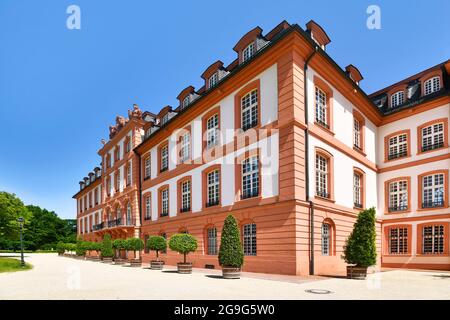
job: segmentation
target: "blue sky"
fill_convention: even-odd
[[[180,90],[191,84],[198,88],[202,85],[201,74],[207,66],[219,58],[227,65],[236,55],[232,48],[242,35],[257,25],[268,31],[284,19],[303,26],[311,19],[321,24],[332,40],[327,51],[342,68],[351,63],[358,67],[365,78],[360,85],[369,93],[450,58],[450,21],[448,17],[450,6],[448,0],[436,1],[344,1],[283,1],[158,1],[42,0],[38,1],[0,0],[0,134],[3,138],[0,154],[0,190],[16,193],[28,204],[35,204],[57,212],[62,217],[71,218],[75,217],[75,202],[71,197],[78,189],[78,181],[100,162],[97,152],[102,138],[107,138],[109,125],[114,123],[116,114],[126,115],[126,111],[136,102],[143,109],[155,112],[167,104],[176,105],[176,97]],[[81,9],[81,30],[67,30],[66,25],[66,7],[76,3]],[[366,26],[366,9],[371,4],[380,5],[382,30],[369,30]]]

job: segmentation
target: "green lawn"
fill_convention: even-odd
[[[32,268],[32,265],[28,263],[27,262],[23,268],[20,265],[20,259],[8,258],[0,257],[0,273],[7,272],[21,271],[28,270]]]

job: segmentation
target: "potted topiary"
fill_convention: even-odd
[[[123,265],[126,261],[126,259],[122,258],[122,250],[126,250],[127,249],[127,245],[126,240],[122,239],[117,239],[113,241],[113,247],[115,250],[116,254],[114,260],[115,265]]]
[[[91,251],[95,251],[95,255],[91,255],[90,258],[93,261],[99,261],[100,259],[100,252],[102,248],[102,243],[100,242],[91,242],[90,245],[90,249]]]
[[[70,257],[75,257],[77,256],[73,253],[76,251],[76,244],[72,243],[69,243],[65,244],[65,250],[67,251],[67,255]]]
[[[81,259],[83,260],[85,259],[86,251],[87,253],[86,246],[86,242],[79,238],[76,243],[75,251],[76,257],[77,259]]]
[[[375,219],[376,213],[374,208],[370,208],[362,211],[359,214],[356,222],[350,235],[345,244],[343,257],[346,262],[352,266],[347,266],[347,278],[352,279],[365,279],[367,274],[367,269],[368,267],[376,264],[376,259],[377,255],[376,250],[376,232]]]
[[[106,263],[112,263],[112,258],[114,255],[113,249],[112,246],[111,235],[109,234],[105,234],[103,239],[101,251],[101,257],[103,262]]]
[[[192,235],[188,234],[175,234],[170,238],[169,243],[169,248],[174,251],[183,254],[184,257],[183,262],[178,262],[177,265],[178,273],[183,274],[188,274],[192,273],[192,262],[186,262],[186,257],[188,253],[193,252],[197,249],[198,244],[196,239]]]
[[[222,273],[224,279],[240,279],[240,271],[244,261],[244,257],[242,245],[241,243],[239,229],[236,221],[233,215],[229,215],[225,220],[224,225],[222,230],[221,241],[218,258],[219,263],[222,267]]]
[[[157,270],[161,270],[163,269],[164,261],[159,260],[159,251],[166,250],[167,246],[167,242],[165,238],[161,236],[150,236],[147,241],[146,245],[147,249],[156,251],[156,260],[152,260],[150,261],[150,265],[151,269]]]
[[[134,258],[129,260],[131,268],[132,267],[141,267],[142,265],[142,259],[140,254],[138,259],[136,253],[141,251],[144,247],[144,243],[142,239],[138,238],[130,238],[126,240],[127,244],[127,248],[128,250],[132,250],[134,253]]]

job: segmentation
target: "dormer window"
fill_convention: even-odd
[[[164,115],[161,120],[161,124],[163,125],[168,122],[169,118],[169,117],[168,113]]]
[[[219,79],[218,78],[218,74],[217,72],[215,73],[209,78],[208,83],[208,88],[212,88],[212,87],[216,86],[217,83]]]
[[[255,51],[255,45],[256,44],[252,43],[246,47],[243,51],[242,54],[242,58],[243,62],[244,62],[248,60],[254,55]]]
[[[425,87],[424,92],[425,96],[426,95],[436,92],[440,90],[440,77],[436,76],[431,78],[426,81],[424,87]]]
[[[189,95],[185,97],[182,102],[182,107],[183,109],[187,107],[190,104],[191,100],[190,102],[190,97]]]
[[[403,91],[399,91],[393,94],[392,93],[391,100],[391,107],[395,107],[400,105],[404,103],[404,93]]]

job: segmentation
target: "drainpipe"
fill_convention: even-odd
[[[310,275],[314,275],[314,202],[310,199],[309,188],[310,183],[309,182],[309,136],[308,123],[309,119],[308,114],[308,110],[307,71],[309,62],[318,51],[318,47],[315,46],[314,50],[306,60],[304,66],[304,93],[305,115],[305,121],[306,125],[305,132],[305,187],[306,199],[309,203],[309,222],[310,226],[309,233],[310,248],[309,273]]]

